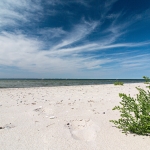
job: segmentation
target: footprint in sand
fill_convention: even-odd
[[[46,107],[48,108],[44,108],[41,106],[38,108],[33,110],[39,113],[41,115],[42,115],[51,119],[54,119],[55,118],[54,114],[53,109]]]
[[[70,130],[70,132],[73,138],[77,140],[90,141],[96,140],[95,139],[97,135],[98,130],[99,132],[99,126],[95,124],[96,123],[89,119],[89,120],[80,119],[82,120],[74,120],[69,123],[67,123],[67,125]]]
[[[7,124],[3,127],[0,127],[0,129],[8,129],[15,128],[15,125],[14,125],[10,123],[11,124]]]

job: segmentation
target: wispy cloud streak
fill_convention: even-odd
[[[62,41],[62,42],[57,45],[58,46],[53,47],[53,50],[59,49],[65,46],[68,46],[81,40],[91,33],[98,25],[98,22],[94,22],[90,23],[84,22],[86,23],[81,23],[80,25],[76,25],[70,33],[68,33],[68,34]]]
[[[0,20],[4,20],[0,24],[0,66],[16,67],[33,72],[44,72],[56,74],[67,73],[75,74],[80,72],[84,74],[87,70],[100,71],[113,70],[118,67],[122,69],[133,68],[131,69],[141,68],[145,66],[148,66],[150,55],[147,50],[143,55],[134,52],[140,52],[140,48],[150,47],[150,40],[141,40],[140,42],[124,40],[123,38],[128,32],[127,28],[138,19],[126,22],[125,21],[119,22],[120,18],[124,15],[122,12],[108,14],[116,1],[118,0],[105,1],[102,6],[101,16],[99,20],[92,20],[91,18],[87,18],[83,16],[74,25],[70,24],[69,30],[60,25],[58,20],[57,26],[54,26],[52,20],[49,26],[41,27],[43,22],[38,20],[41,15],[43,17],[44,6],[41,0],[35,0],[34,3],[30,0],[22,0],[18,1],[12,0],[0,0]],[[73,1],[67,4],[63,1],[57,0],[52,0],[45,2],[51,8],[55,9],[50,11],[54,11],[55,16],[61,9],[57,10],[57,6],[69,5],[71,3],[75,3],[80,4],[89,9],[90,7],[86,1]],[[30,25],[35,24],[36,28],[28,29]],[[36,22],[40,22],[40,24],[36,26]],[[23,29],[22,24],[27,28]],[[27,32],[24,32],[25,29]]]
[[[39,16],[43,8],[39,5],[40,0],[36,0],[33,2],[29,0],[21,0],[17,1],[13,0],[1,0],[0,3],[0,19],[2,22],[0,23],[0,27],[13,26],[19,25],[20,22],[25,23],[29,22],[34,19],[38,19],[34,17],[35,15],[34,13],[36,12],[37,15],[38,12]]]

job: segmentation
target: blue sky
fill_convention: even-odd
[[[112,78],[116,79],[123,78],[142,78],[143,75],[150,76],[150,0],[68,0],[0,0],[0,78],[91,78],[107,79]]]

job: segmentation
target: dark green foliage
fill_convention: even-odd
[[[143,79],[145,79],[145,84],[150,84],[150,78],[145,76],[143,76]]]
[[[137,88],[138,92],[139,90],[139,95],[138,93],[136,98],[133,98],[129,96],[131,95],[127,96],[126,94],[119,94],[119,95],[122,99],[121,103],[120,101],[121,106],[116,106],[112,109],[115,110],[119,110],[121,114],[121,118],[118,120],[112,120],[109,122],[113,122],[120,130],[121,128],[124,133],[128,133],[129,132],[138,134],[143,135],[149,135],[150,133],[150,91],[146,91],[140,88]]]
[[[125,83],[117,81],[113,84],[116,85],[123,85]]]
[[[145,79],[145,84],[149,84],[149,85],[145,87],[150,88],[150,78],[145,76],[142,77]]]

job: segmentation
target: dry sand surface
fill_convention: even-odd
[[[138,83],[134,84],[126,84],[123,86],[114,86],[113,84],[105,85],[71,86],[54,87],[36,88],[30,88],[0,89],[0,150],[143,150],[150,150],[150,136],[140,136],[131,134],[125,135],[110,122],[111,119],[116,119],[120,116],[118,111],[112,111],[112,108],[116,105],[118,105],[121,100],[118,95],[118,93],[125,93],[135,97],[138,92],[135,87],[145,87],[144,83]]]

